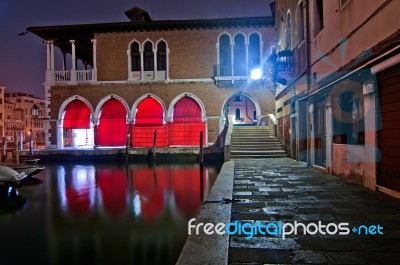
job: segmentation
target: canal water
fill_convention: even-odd
[[[177,164],[170,164],[153,166],[146,164],[47,164],[45,169],[33,179],[15,191],[3,188],[0,197],[0,265],[30,264],[175,264],[187,238],[187,221],[197,216],[219,172],[221,165]]]

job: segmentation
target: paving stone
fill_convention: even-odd
[[[284,241],[280,235],[257,235],[250,239],[245,236],[232,235],[230,239],[229,258],[229,264],[375,264],[398,264],[400,257],[400,200],[393,198],[381,193],[369,190],[361,186],[311,168],[287,158],[276,159],[256,159],[251,160],[241,159],[235,160],[234,189],[233,198],[247,200],[246,202],[232,204],[231,220],[243,222],[248,219],[252,222],[260,221],[264,224],[273,221],[282,221],[287,223],[302,222],[306,225],[320,221],[324,224],[346,222],[350,229],[364,225],[368,226],[380,224],[383,228],[383,235],[357,234],[351,232],[347,235],[331,235],[327,234],[305,235],[300,228],[297,235],[288,235]]]

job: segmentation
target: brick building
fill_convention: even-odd
[[[275,102],[269,76],[267,59],[274,47],[276,35],[273,17],[264,17],[160,21],[152,20],[146,11],[136,7],[125,12],[130,21],[117,23],[32,27],[27,30],[44,39],[47,47],[47,65],[45,85],[46,100],[48,105],[48,120],[47,147],[52,148],[87,146],[120,146],[126,144],[126,135],[130,132],[130,147],[142,147],[151,145],[154,131],[157,131],[157,146],[199,146],[200,132],[204,132],[204,144],[214,144],[223,130],[227,116],[233,116],[235,123],[257,123],[263,116],[275,113]],[[56,50],[62,59],[57,62]]]
[[[5,131],[4,118],[4,110],[5,106],[4,97],[5,87],[0,85],[0,136],[3,136]]]
[[[359,183],[371,189],[376,189],[400,197],[400,169],[399,165],[400,157],[397,151],[400,147],[400,139],[397,130],[399,126],[400,96],[398,86],[400,79],[400,56],[399,35],[400,21],[397,11],[400,7],[400,1],[375,1],[341,0],[333,1],[311,0],[294,1],[288,0],[277,0],[276,5],[276,25],[278,37],[277,52],[271,59],[274,63],[272,74],[276,87],[276,108],[278,124],[278,132],[282,143],[291,156],[314,167]]]
[[[5,130],[4,135],[13,141],[15,132],[17,132],[19,138],[22,135],[24,143],[30,139],[30,134],[33,133],[33,139],[36,144],[43,145],[45,142],[45,130],[44,123],[45,105],[45,101],[32,95],[23,93],[4,93],[4,118]]]

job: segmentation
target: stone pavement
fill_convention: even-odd
[[[368,226],[379,225],[383,228],[383,235],[379,234],[377,229],[371,230],[372,234],[365,235],[363,227],[360,235],[352,231],[347,235],[323,235],[318,233],[314,235],[303,235],[301,228],[298,235],[288,235],[284,241],[280,235],[256,235],[248,240],[245,235],[232,235],[229,239],[229,250],[228,263],[232,265],[245,264],[400,264],[400,201],[387,195],[369,190],[357,184],[353,184],[335,176],[329,175],[308,167],[288,158],[234,160],[233,199],[240,200],[232,204],[231,213],[231,222],[252,223],[259,221],[264,225],[273,222],[281,221],[287,223],[301,222],[305,224],[322,222],[323,226],[332,223],[338,224],[344,222],[349,223],[349,229],[358,228],[362,225]],[[334,232],[334,226],[330,226],[330,231]]]

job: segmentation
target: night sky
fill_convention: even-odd
[[[46,49],[40,38],[31,33],[21,36],[16,36],[25,31],[27,27],[36,26],[113,22],[124,22],[129,20],[123,12],[135,6],[146,9],[151,17],[155,20],[182,19],[212,18],[270,16],[269,0],[145,0],[49,0],[0,0],[0,85],[6,86],[6,92],[20,92],[32,94],[39,97],[44,98],[44,88],[42,84],[44,80],[46,59]],[[56,55],[60,51],[56,48]]]

